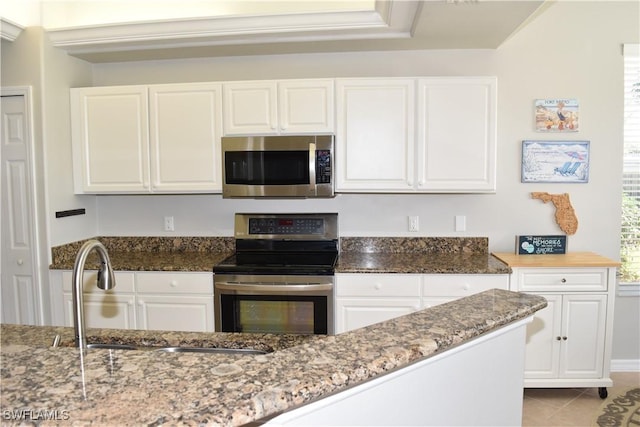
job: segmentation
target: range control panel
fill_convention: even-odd
[[[293,235],[301,234],[312,235],[320,235],[324,234],[324,220],[321,218],[298,218],[292,217],[288,218],[249,218],[249,234],[255,235],[266,234]]]
[[[334,241],[338,239],[338,213],[296,213],[268,214],[246,213],[235,213],[235,220],[234,235],[236,239],[289,240],[305,240],[309,241],[320,240],[329,240]]]

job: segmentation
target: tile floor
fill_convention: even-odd
[[[525,389],[524,396],[523,416],[522,427],[545,426],[583,426],[587,427],[592,426],[600,412],[600,408],[604,401],[599,397],[597,388],[572,389]],[[614,386],[607,389],[609,397],[617,396],[616,390],[620,391],[633,386],[640,386],[640,372],[612,372],[611,377],[614,382]]]

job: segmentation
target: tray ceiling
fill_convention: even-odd
[[[142,0],[130,0],[125,3],[114,1],[106,2],[70,0],[66,2],[43,3],[41,22],[54,46],[67,50],[71,55],[93,62],[106,62],[222,56],[298,53],[430,49],[495,49],[548,5],[551,0],[429,0],[417,1],[397,0],[379,1],[368,0],[308,2],[268,1],[259,2],[222,0],[218,2],[184,1],[146,2]],[[114,12],[114,2],[129,12],[124,19]],[[214,4],[227,5],[224,11],[215,11],[208,7]]]

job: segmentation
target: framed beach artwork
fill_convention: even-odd
[[[538,182],[561,183],[587,183],[589,176],[589,141],[548,141],[524,140],[522,144],[522,183]]]
[[[579,105],[577,99],[537,99],[535,102],[535,130],[539,132],[577,132],[579,129]]]

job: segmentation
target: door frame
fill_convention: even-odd
[[[50,323],[49,293],[43,284],[49,281],[44,279],[46,275],[42,262],[47,257],[43,257],[44,249],[43,244],[46,240],[46,218],[42,218],[46,211],[45,195],[39,196],[35,142],[35,129],[33,103],[33,90],[31,86],[9,86],[0,88],[0,96],[22,96],[24,100],[25,116],[28,121],[26,125],[27,151],[27,160],[29,164],[30,187],[29,202],[32,211],[30,217],[32,256],[32,269],[34,288],[35,303],[34,311],[36,315],[36,325],[44,325]],[[0,173],[0,189],[4,177]],[[0,209],[0,222],[2,220]],[[0,258],[2,249],[0,245]]]

